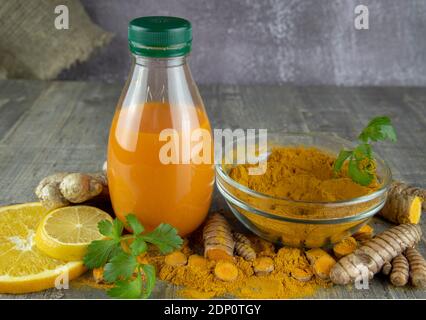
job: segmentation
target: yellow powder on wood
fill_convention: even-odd
[[[256,254],[260,257],[270,259],[274,266],[274,271],[264,275],[256,275],[254,271],[254,261],[248,261],[241,257],[235,257],[234,265],[237,269],[238,275],[222,280],[216,276],[215,271],[218,264],[231,263],[227,261],[220,261],[208,260],[199,254],[203,252],[197,248],[197,242],[185,239],[183,247],[179,252],[185,255],[187,259],[187,264],[171,265],[166,257],[156,250],[152,250],[151,245],[149,252],[143,256],[143,261],[155,266],[158,279],[169,282],[180,287],[179,293],[182,297],[189,298],[204,299],[218,297],[230,297],[259,299],[268,298],[298,298],[312,296],[317,289],[330,287],[332,284],[317,277],[306,277],[313,271],[303,251],[299,249],[285,247],[280,249],[276,252],[273,244],[252,235],[250,239],[255,245]],[[80,288],[89,287],[106,290],[112,288],[112,284],[97,284],[90,271],[87,274],[73,281],[72,286]]]
[[[302,250],[295,248],[282,248],[276,253],[270,250],[271,246],[264,245],[267,255],[272,261],[274,265],[274,269],[271,273],[260,276],[256,275],[253,268],[254,262],[245,260],[241,257],[235,257],[234,265],[237,267],[238,273],[234,280],[226,281],[219,279],[215,274],[215,270],[220,263],[231,263],[218,261],[205,260],[206,264],[203,268],[192,266],[191,260],[195,258],[190,258],[188,264],[183,266],[171,266],[164,263],[157,264],[158,277],[162,280],[168,281],[183,288],[180,293],[183,297],[192,298],[232,297],[245,298],[296,298],[310,296],[314,294],[317,289],[330,286],[330,283],[317,278],[298,280],[291,275],[296,271],[305,269],[307,273],[312,272],[309,264]],[[258,252],[259,256],[265,256],[262,251]],[[186,248],[185,251],[193,254]]]

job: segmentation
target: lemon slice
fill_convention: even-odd
[[[0,207],[0,293],[25,293],[38,291],[54,287],[58,284],[65,284],[66,279],[71,280],[79,276],[86,271],[82,261],[72,262],[66,262],[51,258],[43,254],[35,245],[35,239],[36,228],[47,212],[39,203],[28,203],[26,204],[16,205],[4,207]]]
[[[37,248],[50,257],[67,261],[71,261],[82,260],[87,250],[88,245],[94,240],[98,240],[106,238],[98,232],[98,223],[102,220],[107,220],[112,221],[111,216],[105,212],[94,207],[86,206],[73,206],[71,207],[65,207],[53,210],[44,217],[37,229],[35,240]]]

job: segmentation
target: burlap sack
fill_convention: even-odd
[[[112,35],[104,31],[90,20],[79,0],[0,0],[0,77],[14,78],[53,79],[64,69],[69,68],[73,63],[85,61],[95,49],[109,43]],[[54,22],[57,15],[54,10],[57,5],[66,5],[69,9],[69,29],[56,30]]]

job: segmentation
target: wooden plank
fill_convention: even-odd
[[[11,128],[25,113],[29,108],[33,102],[41,92],[48,84],[47,82],[31,81],[15,81],[11,82],[7,81],[0,81],[0,140]]]
[[[41,178],[55,171],[97,171],[104,161],[109,127],[122,85],[78,82],[0,81],[0,191],[0,205],[34,200],[33,189]],[[371,116],[381,114],[389,114],[394,121],[398,131],[398,143],[381,145],[379,152],[390,164],[396,177],[417,185],[426,186],[426,162],[423,144],[426,139],[426,88],[358,88],[212,85],[200,88],[213,128],[264,128],[277,131],[320,131],[334,133],[352,140]],[[338,286],[317,292],[316,298],[426,298],[426,292],[410,288],[394,289],[383,277],[376,277],[369,290],[358,290],[354,288]],[[71,289],[60,291],[55,289],[24,295],[0,295],[0,298],[106,298],[105,291],[85,287],[71,283]],[[170,284],[160,281],[153,294],[153,298],[176,297],[178,288]],[[226,210],[226,204],[219,194],[215,192],[211,210]],[[374,219],[375,228],[380,231],[389,225],[379,219]],[[227,210],[226,215],[233,220],[233,224],[243,228]],[[419,247],[425,255],[425,237]],[[424,221],[421,228],[426,232]]]

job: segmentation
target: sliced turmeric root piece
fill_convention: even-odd
[[[262,275],[266,275],[270,273],[274,270],[274,264],[273,260],[269,257],[260,257],[256,259],[255,259],[253,263],[253,268],[255,273],[260,276]]]
[[[202,269],[203,269],[207,268],[208,262],[207,264],[207,260],[203,257],[199,255],[195,254],[192,255],[188,257],[188,266],[195,268]]]
[[[332,268],[336,263],[336,261],[330,256],[328,254],[317,259],[313,265],[313,270],[316,276],[321,279],[324,280],[329,280],[330,276],[330,272]]]
[[[351,253],[355,251],[357,247],[357,242],[354,237],[349,237],[334,245],[333,250],[333,251],[335,255],[338,259]]]
[[[425,193],[422,189],[414,188],[399,182],[394,182],[391,186],[389,190],[388,198],[385,205],[379,213],[379,215],[391,222],[398,224],[411,223],[418,224],[420,220],[422,211],[422,203],[425,199],[421,196]]]
[[[331,269],[336,263],[335,259],[332,257],[325,251],[319,248],[315,248],[307,251],[305,253],[308,260],[313,269],[314,274],[319,278],[328,281]]]
[[[295,268],[291,273],[292,277],[299,281],[306,282],[310,280],[313,276],[313,274],[311,270],[310,269],[302,268]]]
[[[218,261],[216,265],[214,271],[215,276],[222,281],[231,282],[237,279],[238,275],[238,269],[237,267],[234,263],[226,261]]]
[[[367,240],[371,239],[373,237],[374,231],[373,227],[370,227],[372,226],[365,224],[367,225],[362,226],[359,230],[352,235],[352,237],[361,242]]]
[[[187,264],[187,257],[183,253],[179,251],[175,251],[165,256],[165,264],[171,266],[182,266]]]
[[[312,266],[318,258],[328,255],[328,253],[322,249],[320,248],[314,248],[305,252],[305,254],[308,260],[311,265]]]

